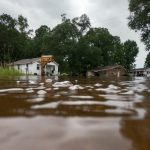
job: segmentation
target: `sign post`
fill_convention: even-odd
[[[47,63],[54,61],[54,57],[51,55],[42,55],[41,58],[40,63],[41,61],[41,76],[45,76],[45,70],[44,72],[45,69],[45,65],[46,67]]]

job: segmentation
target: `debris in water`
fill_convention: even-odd
[[[37,94],[42,95],[46,94],[47,92],[43,90],[39,90],[37,93]]]
[[[69,89],[70,90],[79,90],[77,89],[82,90],[84,89],[82,86],[78,85],[72,85],[74,86],[70,86]]]

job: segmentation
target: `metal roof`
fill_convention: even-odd
[[[35,62],[36,62],[40,63],[40,59],[42,58],[32,58],[30,59],[25,59],[19,60],[15,62],[11,63],[11,65],[22,65],[31,64]],[[56,63],[54,64],[59,65],[57,62],[53,61],[53,63]]]
[[[137,69],[133,69],[133,71],[143,71],[147,69],[145,68],[135,68]]]
[[[99,67],[91,70],[89,70],[94,72],[105,71],[114,69],[121,68],[125,70],[125,68],[123,66],[119,65],[113,65],[115,66],[111,66]]]
[[[19,65],[30,64],[34,62],[40,61],[40,58],[34,58],[30,59],[25,59],[19,60],[13,63],[15,65]]]

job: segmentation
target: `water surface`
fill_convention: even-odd
[[[98,78],[68,78],[70,77],[62,78],[54,78],[52,81],[48,79],[41,79],[38,77],[30,77],[0,78],[0,150],[34,150],[32,149],[41,150],[41,149],[48,150],[50,149],[55,150],[74,150],[78,149],[87,150],[149,150],[150,148],[150,81],[146,78],[120,78],[116,79]]]

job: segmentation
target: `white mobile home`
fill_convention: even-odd
[[[40,75],[41,73],[41,67],[40,58],[33,58],[31,59],[25,59],[19,60],[13,63],[14,68],[17,70],[23,72],[21,73],[36,75]],[[53,62],[47,63],[46,67],[45,65],[45,70],[44,70],[46,75],[50,76],[51,75],[58,75],[58,70],[59,64],[54,61]]]
[[[144,72],[144,76],[149,77],[150,77],[150,68],[146,68]]]
[[[135,76],[139,76],[138,77],[140,76],[145,77],[150,77],[150,68],[139,68],[132,70],[131,75]]]

